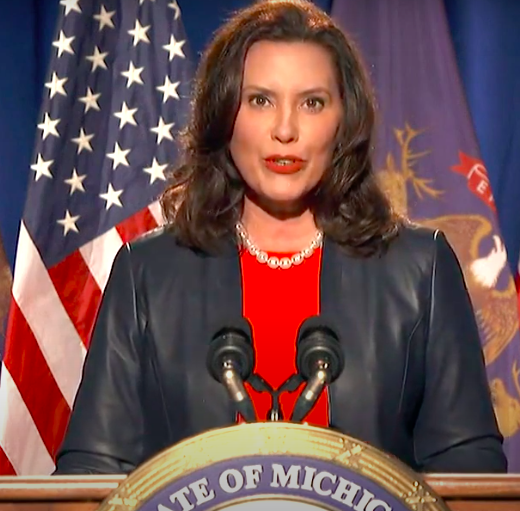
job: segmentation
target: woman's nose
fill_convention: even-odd
[[[297,141],[299,133],[298,124],[297,112],[288,108],[281,108],[277,113],[274,119],[272,131],[272,139],[285,144]]]

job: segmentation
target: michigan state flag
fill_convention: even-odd
[[[479,325],[494,407],[501,431],[505,438],[505,447],[511,473],[520,471],[520,342],[517,297],[513,278],[508,265],[506,250],[498,227],[495,206],[486,169],[480,155],[459,76],[445,11],[442,0],[415,1],[403,0],[333,0],[332,15],[345,31],[355,39],[368,67],[378,100],[378,124],[375,161],[379,176],[395,207],[414,221],[444,231],[457,254],[462,266]]]

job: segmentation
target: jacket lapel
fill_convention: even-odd
[[[190,359],[199,366],[191,391],[202,396],[202,404],[196,399],[188,402],[200,404],[190,407],[193,420],[193,424],[200,425],[200,430],[229,425],[235,422],[235,413],[231,402],[224,387],[211,377],[206,366],[206,355],[210,341],[216,330],[224,325],[227,319],[232,320],[242,315],[242,300],[241,277],[238,251],[235,246],[228,245],[223,253],[216,256],[205,256],[202,265],[202,277],[200,281],[202,297],[202,311],[198,309],[199,316],[190,319],[201,327],[200,341],[193,344],[194,351]]]
[[[370,388],[370,376],[367,364],[367,355],[371,356],[368,335],[371,327],[368,315],[369,290],[365,276],[370,266],[366,259],[353,257],[343,252],[339,246],[329,240],[325,240],[323,249],[321,279],[320,309],[323,320],[336,330],[344,350],[345,366],[337,380],[329,386],[329,407],[330,425],[346,434],[358,437],[370,437],[373,432],[365,430],[376,421],[366,416],[373,407],[369,404],[373,397]]]

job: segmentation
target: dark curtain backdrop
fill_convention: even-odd
[[[513,269],[517,270],[520,251],[520,0],[445,0],[446,7],[459,66],[482,155],[487,167],[498,208],[498,215]]]
[[[516,269],[520,247],[520,31],[517,26],[520,15],[520,2],[515,0],[445,0],[459,65],[482,154],[487,165],[498,206],[499,215],[512,266]],[[34,136],[47,63],[54,34],[54,24],[59,7],[59,0],[19,0],[15,2],[4,0],[0,25],[0,60],[3,69],[0,75],[0,232],[9,262],[13,266],[19,221],[23,210]],[[193,56],[195,61],[215,29],[234,10],[249,4],[250,0],[179,0]],[[333,0],[315,0],[318,5],[329,11]]]

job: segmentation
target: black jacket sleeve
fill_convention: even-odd
[[[459,263],[443,234],[437,233],[436,238],[436,251],[431,274],[429,310],[425,364],[425,385],[423,399],[414,430],[414,444],[416,459],[422,472],[506,472],[507,461],[502,448],[503,439],[498,428],[492,405],[478,329],[470,299]]]
[[[139,325],[139,311],[134,279],[131,265],[129,248],[125,244],[115,258],[107,285],[104,292],[90,345],[83,369],[82,379],[75,400],[65,438],[57,457],[55,474],[128,473],[141,462],[143,446],[143,416],[140,387],[141,383],[142,337]],[[117,424],[133,426],[116,428]]]

